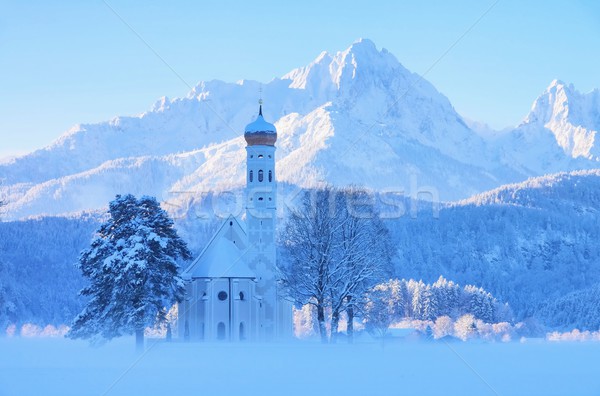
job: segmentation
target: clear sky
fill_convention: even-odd
[[[600,2],[571,0],[517,1],[510,0],[440,1],[281,1],[147,1],[139,2],[112,0],[41,1],[1,0],[0,8],[0,157],[26,152],[47,145],[75,124],[104,121],[118,115],[131,115],[145,111],[161,96],[184,96],[198,81],[214,79],[234,81],[244,78],[266,82],[310,62],[323,50],[334,52],[345,49],[358,38],[370,38],[380,48],[387,48],[411,71],[422,74],[447,96],[461,115],[501,128],[518,123],[527,113],[533,101],[555,77],[572,84],[583,93],[600,87]],[[137,32],[175,71],[168,68],[127,25]]]

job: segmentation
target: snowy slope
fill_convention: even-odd
[[[359,40],[343,51],[332,54],[323,52],[312,62],[266,84],[246,80],[235,83],[217,81],[201,82],[185,98],[161,99],[148,111],[135,117],[118,117],[108,122],[75,126],[50,146],[0,164],[0,195],[8,201],[5,217],[13,219],[42,214],[52,215],[101,208],[117,193],[151,194],[162,199],[175,199],[174,205],[185,208],[200,192],[236,190],[243,186],[245,151],[242,133],[244,126],[256,117],[256,100],[261,87],[265,101],[265,117],[276,124],[279,132],[277,156],[277,176],[280,181],[304,187],[327,183],[338,185],[357,184],[380,190],[393,190],[446,201],[465,198],[473,194],[528,177],[557,171],[590,168],[597,164],[596,148],[591,142],[598,124],[598,95],[580,95],[571,89],[568,94],[574,97],[562,111],[555,110],[559,88],[565,92],[567,88],[557,82],[539,99],[525,122],[513,132],[489,136],[474,132],[455,111],[449,100],[424,79],[403,67],[386,49],[378,50],[370,40]],[[574,102],[581,103],[573,110]]]
[[[424,281],[432,282],[440,275],[457,282],[470,283],[483,287],[503,301],[508,301],[520,318],[533,314],[541,304],[545,305],[574,291],[588,288],[600,283],[600,248],[596,241],[600,238],[600,169],[556,174],[529,179],[524,182],[501,187],[442,208],[437,219],[426,212],[419,212],[415,219],[403,218],[392,224],[399,252],[398,271],[405,277],[422,277]],[[582,326],[583,321],[560,323],[561,327],[568,328],[572,325]],[[557,321],[548,321],[551,326]]]

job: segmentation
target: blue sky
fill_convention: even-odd
[[[527,113],[532,102],[554,78],[573,83],[578,90],[587,92],[600,86],[600,1],[514,1],[510,0],[452,1],[357,1],[329,2],[308,0],[301,2],[268,1],[159,1],[129,2],[114,0],[49,2],[4,0],[0,5],[0,157],[26,152],[47,145],[76,123],[98,122],[120,115],[132,115],[146,110],[161,96],[184,96],[198,81],[214,79],[234,81],[244,78],[265,82],[310,62],[323,50],[334,52],[343,50],[360,37],[368,38],[393,53],[408,70],[422,74],[447,96],[461,114],[499,128],[518,123]],[[169,69],[122,21],[115,12],[149,44],[176,72]]]

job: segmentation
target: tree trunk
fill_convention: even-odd
[[[169,342],[173,341],[172,340],[172,332],[171,328],[170,323],[167,323],[166,337],[166,341]]]
[[[339,311],[340,310],[336,309],[332,312],[331,331],[331,343],[336,343],[339,324]]]
[[[354,310],[352,305],[350,304],[347,309],[348,322],[347,325],[347,335],[348,343],[353,343],[354,330],[353,326],[354,314]]]
[[[139,352],[143,352],[144,348],[144,330],[143,328],[141,329],[136,329],[135,333],[136,337],[136,351]]]
[[[327,333],[325,323],[325,319],[324,308],[322,304],[318,302],[317,307],[317,316],[321,341],[324,345],[328,343]]]

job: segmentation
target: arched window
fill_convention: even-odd
[[[244,296],[245,297],[243,292],[239,292],[239,299],[243,301],[244,300]]]
[[[253,170],[250,170],[249,173],[249,181],[252,182],[253,180]]]
[[[259,182],[263,182],[263,170],[259,170],[258,173],[258,180]]]
[[[268,181],[271,182],[272,182],[272,172],[273,171],[269,170],[268,175]]]
[[[264,155],[260,154],[259,153],[258,158],[263,158],[263,156]]]
[[[219,322],[217,326],[217,339],[222,340],[226,339],[225,338],[226,328],[224,323],[223,322]]]
[[[245,327],[243,322],[240,322],[239,327],[239,340],[245,340]]]

